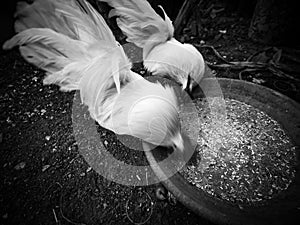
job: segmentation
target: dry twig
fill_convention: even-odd
[[[57,218],[56,213],[54,209],[52,209],[54,217],[56,224],[59,224],[59,222]]]

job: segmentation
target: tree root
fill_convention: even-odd
[[[290,79],[294,81],[300,81],[300,79],[296,78],[293,76],[288,74],[283,71],[287,67],[274,63],[272,60],[268,62],[258,62],[248,61],[248,60],[253,58],[253,55],[249,57],[250,58],[246,61],[228,61],[223,57],[220,54],[213,46],[205,45],[194,45],[195,47],[200,48],[207,48],[211,49],[217,58],[223,62],[222,64],[215,64],[208,62],[206,62],[208,66],[212,69],[225,69],[240,70],[239,76],[241,79],[241,74],[245,72],[266,71],[268,71],[277,76],[282,78],[286,78]],[[296,72],[298,71],[294,71],[292,72]]]

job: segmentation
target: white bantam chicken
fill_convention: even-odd
[[[164,19],[154,11],[149,3],[145,0],[99,0],[97,1],[107,2],[113,9],[109,12],[109,17],[117,16],[117,24],[122,31],[127,37],[127,41],[133,43],[143,49],[143,55],[144,65],[148,71],[155,75],[172,78],[191,94],[193,88],[199,84],[205,73],[206,65],[200,52],[191,44],[182,44],[174,38],[174,28],[170,19],[161,6],[159,6],[162,10],[164,14]]]
[[[141,139],[146,143],[170,147],[180,154],[187,148],[191,148],[189,138],[181,134],[177,100],[173,88],[168,86],[164,87],[159,83],[151,83],[130,70],[131,64],[123,49],[115,39],[111,31],[99,13],[85,0],[36,0],[31,4],[20,1],[17,5],[15,28],[17,34],[3,45],[4,50],[18,46],[23,57],[30,63],[46,71],[47,75],[44,80],[44,84],[58,84],[62,91],[79,90],[82,102],[88,106],[91,117],[97,121],[100,125],[118,134],[128,134]]]

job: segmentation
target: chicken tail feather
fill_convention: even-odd
[[[58,0],[54,1],[48,0],[36,0],[31,4],[24,2],[18,3],[15,15],[16,20],[15,27],[16,35],[4,43],[3,49],[7,50],[19,45],[20,53],[28,62],[46,71],[47,75],[44,80],[44,84],[56,84],[60,86],[62,91],[69,91],[77,89],[84,72],[91,64],[96,62],[101,63],[101,57],[108,53],[112,48],[118,48],[118,45],[111,31],[104,20],[88,2],[84,0]],[[114,77],[115,85],[119,88],[118,77]]]

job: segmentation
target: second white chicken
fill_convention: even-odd
[[[106,2],[113,8],[110,12],[110,17],[117,16],[117,24],[127,37],[127,41],[133,43],[143,49],[143,58],[145,67],[154,75],[157,75],[165,77],[170,77],[182,86],[182,89],[186,89],[190,94],[193,88],[199,84],[205,74],[206,65],[200,52],[191,44],[181,43],[174,38],[174,28],[170,19],[160,5],[160,7],[164,14],[164,19],[156,13],[149,3],[145,0],[97,0],[100,1]]]

